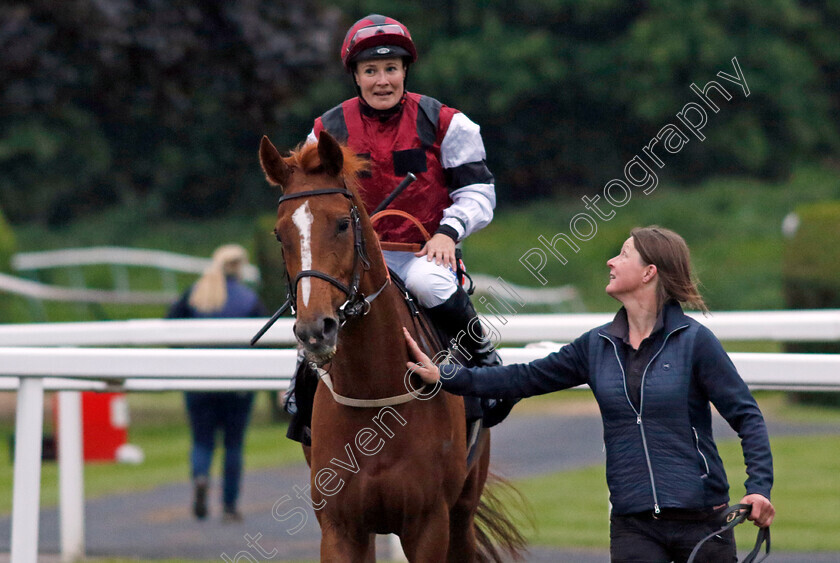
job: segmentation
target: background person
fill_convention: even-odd
[[[185,392],[185,400],[190,426],[192,441],[190,461],[194,492],[193,511],[196,518],[203,519],[208,515],[207,500],[209,475],[217,431],[222,430],[224,437],[223,443],[225,452],[222,489],[223,521],[239,521],[243,518],[237,507],[241,483],[243,461],[242,452],[245,434],[254,398],[254,392]],[[220,247],[213,252],[212,263],[201,277],[170,309],[167,318],[233,318],[266,316],[267,311],[254,291],[241,282],[243,269],[248,263],[247,251],[239,245],[229,244]]]
[[[359,177],[361,198],[368,212],[372,212],[411,171],[417,178],[388,208],[407,212],[416,217],[433,237],[426,243],[417,228],[404,218],[386,217],[374,224],[383,246],[420,243],[421,251],[383,250],[386,263],[403,281],[422,306],[427,308],[434,322],[445,329],[450,339],[462,332],[467,336],[458,340],[469,365],[497,365],[501,363],[492,345],[485,337],[470,298],[457,281],[456,243],[491,223],[496,202],[494,179],[485,162],[486,154],[479,127],[462,113],[430,97],[406,91],[406,80],[410,65],[417,61],[417,51],[407,27],[393,18],[372,14],[354,23],[347,32],[341,48],[341,62],[353,79],[357,95],[328,111],[316,119],[306,142],[316,142],[321,131],[326,130],[335,138],[369,160],[369,173]],[[306,443],[309,411],[315,384],[295,382],[301,401],[288,392],[287,409],[295,416],[299,405],[306,415],[292,420],[288,437]],[[489,427],[505,416],[513,405],[487,402],[484,423]]]
[[[558,351],[528,364],[480,368],[434,365],[406,332],[405,336],[412,354],[422,365],[408,364],[426,383],[441,382],[444,391],[481,396],[528,397],[588,383],[600,407],[604,428],[607,479],[612,507],[610,532],[612,561],[685,561],[700,540],[719,528],[729,501],[727,478],[712,435],[711,403],[740,436],[748,477],[745,483],[747,493],[740,503],[752,504],[751,520],[760,527],[770,526],[776,513],[769,496],[773,481],[772,457],[764,419],[756,403],[725,351],[710,330],[683,313],[680,302],[707,311],[691,273],[688,247],[678,233],[654,226],[634,229],[617,256],[608,261],[609,281],[605,292],[623,304],[612,322],[587,332]],[[698,561],[737,561],[734,535],[731,530],[706,543],[698,555]]]

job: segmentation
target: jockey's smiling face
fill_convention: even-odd
[[[354,74],[355,79],[364,100],[368,105],[377,110],[386,110],[391,108],[399,102],[403,95],[406,70],[402,59],[398,57],[377,59],[358,62]]]

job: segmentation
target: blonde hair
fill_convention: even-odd
[[[200,313],[208,314],[221,310],[227,301],[227,291],[226,276],[234,276],[239,280],[242,275],[242,270],[248,263],[247,251],[241,246],[236,244],[230,244],[219,247],[214,251],[211,264],[194,285],[189,298],[189,304]]]

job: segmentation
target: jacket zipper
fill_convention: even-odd
[[[701,452],[699,444],[699,437],[695,427],[691,426],[694,433],[696,448],[704,463],[706,473],[702,476],[704,477],[708,476],[709,472],[709,468],[706,456]]]
[[[646,439],[642,417],[644,394],[644,382],[647,371],[649,367],[658,356],[664,348],[670,336],[677,331],[689,326],[687,324],[676,328],[665,336],[662,346],[654,355],[646,366],[642,374],[640,394],[640,407],[638,412],[629,397],[626,385],[626,375],[618,355],[617,347],[613,341],[604,335],[600,335],[609,341],[613,346],[615,356],[621,370],[625,393],[625,396],[631,408],[636,415],[636,422],[639,427],[643,445],[643,449],[645,456],[648,468],[654,502],[654,514],[660,514],[660,510],[653,471]]]

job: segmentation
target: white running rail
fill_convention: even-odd
[[[41,439],[45,389],[151,391],[197,389],[285,389],[295,366],[295,349],[248,349],[244,347],[265,320],[163,320],[15,325],[0,325],[0,389],[18,390],[12,524],[12,563],[34,563],[38,557],[38,520],[40,491]],[[709,326],[721,340],[840,341],[840,310],[816,311],[735,312],[695,317]],[[773,354],[731,353],[733,362],[752,389],[777,389],[807,391],[840,390],[840,354]],[[569,315],[529,315],[484,317],[487,324],[498,330],[504,342],[526,342],[530,340],[571,340],[593,327],[608,322],[612,315],[573,314]],[[61,476],[62,560],[74,561],[84,557],[83,526],[82,494],[73,489],[80,481],[79,475],[72,473]],[[539,358],[561,345],[548,343],[524,348],[501,348],[499,352],[506,363],[523,362]],[[263,345],[292,345],[291,319],[282,319],[265,335]],[[63,419],[64,429],[59,450],[79,454],[80,426]],[[81,471],[82,464],[76,457],[63,455],[60,460],[60,472]],[[213,346],[227,349],[163,348],[129,348],[125,346]],[[74,392],[60,400],[74,402]],[[65,430],[76,426],[76,434]]]
[[[115,264],[127,266],[149,267],[180,272],[200,274],[212,263],[210,259],[157,250],[114,247],[88,247],[46,251],[19,253],[13,256],[11,263],[13,269],[19,271],[28,271],[52,268],[104,264]],[[243,279],[250,282],[259,281],[259,271],[255,266],[250,265],[244,270]]]

